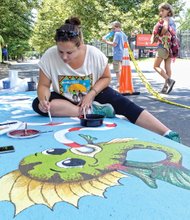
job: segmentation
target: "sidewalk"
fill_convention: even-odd
[[[10,60],[7,64],[0,64],[0,79],[2,79],[8,77],[8,71],[11,70],[17,70],[20,78],[26,78],[26,77],[30,78],[38,75],[38,66],[37,64],[39,60],[27,60],[29,61],[17,63],[16,61],[11,62]]]

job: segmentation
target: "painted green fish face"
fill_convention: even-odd
[[[59,148],[57,149],[49,149],[42,152],[33,154],[26,157],[20,162],[19,168],[22,174],[36,180],[50,182],[55,182],[55,183],[75,181],[89,179],[95,176],[100,175],[100,170],[96,168],[98,167],[98,162],[94,155],[101,151],[101,148],[97,146],[88,144],[90,145],[82,147],[68,150]]]

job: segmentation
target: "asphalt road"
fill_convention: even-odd
[[[140,95],[136,95],[128,96],[126,97],[132,100],[137,104],[145,108],[171,129],[177,131],[180,135],[182,139],[182,143],[185,145],[190,146],[190,109],[178,107],[179,106],[172,105],[165,103],[159,101],[148,92],[135,70],[133,63],[131,62],[132,73],[133,79],[133,84],[134,90],[140,92]],[[172,77],[176,82],[170,94],[166,95],[161,95],[166,99],[170,101],[190,106],[190,77],[189,72],[190,64],[190,60],[185,60],[177,59],[172,65],[173,74]],[[148,61],[138,62],[140,68],[143,73],[148,80],[148,81],[156,91],[160,91],[163,85],[164,81],[160,75],[153,70],[153,63],[154,59],[148,59]]]
[[[182,143],[190,147],[190,109],[183,108],[165,103],[159,101],[148,92],[135,70],[133,63],[131,61],[132,77],[134,90],[140,92],[140,95],[131,95],[126,97],[132,100],[137,104],[148,110],[150,112],[171,129],[177,131],[180,135],[182,139]],[[190,60],[184,60],[178,59],[172,64],[173,70],[173,78],[176,82],[174,87],[172,91],[169,95],[162,95],[167,99],[171,101],[179,103],[190,106],[190,77],[189,72],[190,64]],[[153,69],[153,64],[154,58],[138,62],[139,67],[152,86],[156,91],[160,91],[163,85],[164,81]],[[13,63],[9,65],[9,69],[17,70],[19,78],[30,77],[34,77],[38,75],[38,70],[37,61],[33,60],[26,63]],[[0,68],[0,79],[7,77],[8,75],[7,71],[2,72]],[[112,72],[112,86],[114,87],[116,84],[116,79],[114,74]],[[111,71],[113,67],[110,65]]]

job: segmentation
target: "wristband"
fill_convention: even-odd
[[[99,94],[98,93],[96,89],[93,88],[90,90],[95,92],[95,95]]]

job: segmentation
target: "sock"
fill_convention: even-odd
[[[163,136],[170,135],[168,134],[172,131],[170,129],[164,133]]]

